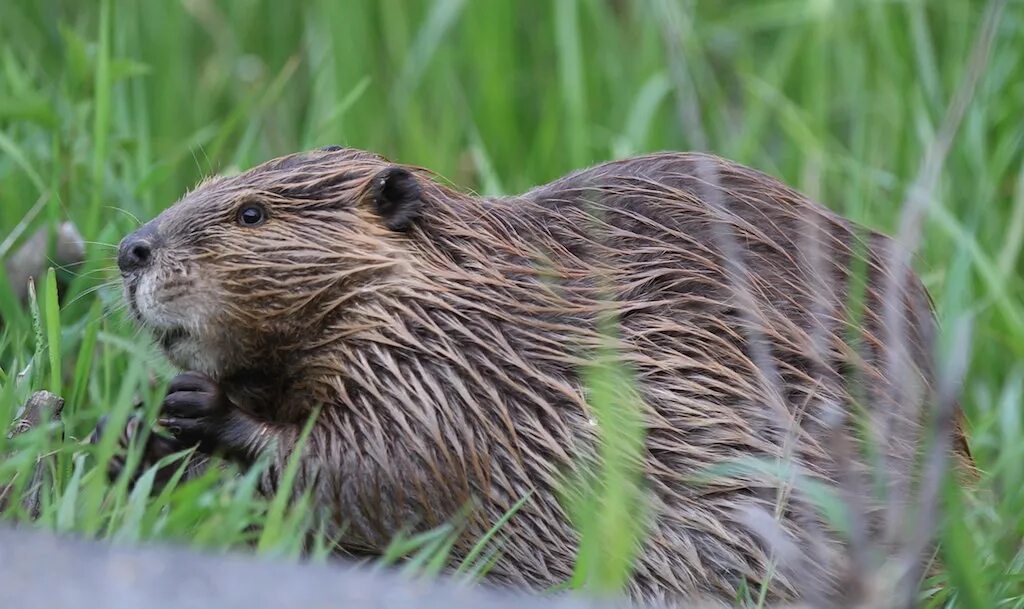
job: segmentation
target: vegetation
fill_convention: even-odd
[[[0,421],[7,423],[34,390],[48,389],[66,397],[63,438],[44,427],[0,442],[0,487],[13,481],[2,518],[28,521],[20,500],[38,455],[53,455],[52,482],[42,489],[37,526],[126,541],[165,539],[213,549],[242,548],[295,559],[312,524],[308,503],[256,497],[255,474],[216,471],[149,496],[152,471],[135,488],[105,479],[114,437],[90,449],[82,444],[101,414],[110,414],[115,429],[140,400],[152,416],[172,371],[122,311],[112,258],[117,240],[210,173],[235,171],[280,154],[334,143],[375,150],[396,160],[430,167],[455,184],[485,194],[514,193],[593,162],[658,149],[704,149],[772,173],[844,215],[890,234],[900,233],[904,200],[926,214],[915,262],[939,308],[944,330],[942,358],[965,364],[961,395],[981,476],[978,492],[967,493],[948,483],[940,529],[948,572],[923,586],[923,602],[968,607],[1024,607],[1024,255],[1024,3],[968,0],[755,0],[730,2],[670,0],[557,0],[553,2],[418,0],[276,2],[271,0],[188,0],[156,2],[6,0],[0,4],[0,260],[8,257],[32,231],[71,219],[87,240],[87,263],[37,278],[34,299],[22,307],[10,282],[0,278]],[[591,551],[604,581],[615,581],[633,547],[609,527],[623,520],[582,509],[608,555]],[[450,529],[398,540],[387,560],[412,552],[409,569],[437,572]],[[314,559],[328,554],[328,539],[314,533]],[[484,569],[490,550],[482,548],[467,572]],[[57,281],[70,285],[58,307]]]

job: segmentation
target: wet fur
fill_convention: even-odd
[[[398,529],[440,524],[470,501],[476,508],[452,557],[458,561],[483,532],[528,491],[533,495],[503,530],[503,554],[489,576],[495,581],[542,589],[570,578],[578,539],[555,495],[563,473],[594,457],[596,437],[579,372],[602,342],[597,322],[610,312],[617,319],[622,361],[634,376],[644,404],[647,439],[643,468],[648,499],[656,510],[629,589],[634,598],[676,600],[701,596],[730,603],[743,583],[753,590],[769,580],[769,599],[836,598],[851,577],[850,553],[792,483],[742,471],[697,482],[704,469],[752,458],[790,462],[802,476],[834,485],[848,467],[867,480],[869,467],[857,453],[847,465],[837,455],[840,439],[859,446],[850,412],[865,410],[887,463],[890,492],[909,499],[912,464],[932,399],[934,322],[927,294],[911,270],[891,268],[888,238],[854,225],[762,173],[707,155],[667,153],[605,163],[513,197],[485,199],[454,191],[412,167],[414,200],[399,223],[375,204],[375,181],[398,166],[359,150],[333,148],[276,159],[240,175],[206,181],[154,221],[161,243],[153,269],[126,280],[134,312],[158,337],[184,330],[186,337],[164,341],[172,362],[211,376],[231,401],[231,416],[216,421],[218,439],[251,458],[270,449],[277,460],[264,482],[270,492],[307,416],[322,405],[300,465],[299,488],[313,487],[318,504],[349,525],[344,542],[354,548],[381,550]],[[904,328],[897,351],[882,327],[882,288],[893,273],[902,273]],[[860,256],[867,268],[864,319],[854,329],[847,311],[851,266]],[[263,227],[243,228],[234,219],[246,200],[265,204],[270,218]],[[872,536],[881,536],[881,505],[865,503]],[[892,354],[908,356],[905,378],[889,378]],[[956,458],[970,467],[960,428]],[[865,390],[856,408],[851,373]]]

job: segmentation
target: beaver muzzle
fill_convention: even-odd
[[[138,320],[156,331],[160,342],[166,347],[181,339],[185,333],[178,322],[166,319],[166,303],[162,302],[166,295],[167,289],[166,282],[162,280],[158,262],[158,255],[163,244],[163,240],[158,231],[156,221],[151,221],[122,239],[118,249],[117,263],[121,273],[128,304]]]

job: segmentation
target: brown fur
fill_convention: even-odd
[[[857,451],[852,390],[843,375],[856,374],[865,389],[861,404],[886,463],[891,494],[910,502],[914,454],[931,404],[933,320],[927,295],[911,270],[891,268],[888,238],[856,227],[766,175],[712,156],[668,153],[605,163],[513,197],[486,199],[456,192],[414,169],[421,190],[419,216],[407,231],[389,230],[369,201],[375,179],[392,164],[370,153],[334,148],[276,159],[237,176],[206,181],[153,222],[161,242],[150,270],[126,283],[140,321],[157,330],[175,364],[213,376],[231,402],[229,432],[251,457],[273,446],[277,461],[266,482],[272,489],[303,424],[315,407],[323,406],[301,461],[299,487],[313,487],[317,502],[350,524],[344,544],[379,551],[400,528],[441,523],[471,499],[478,506],[453,554],[456,561],[492,523],[529,490],[534,494],[503,530],[504,552],[492,571],[492,580],[543,589],[571,576],[578,538],[556,496],[561,474],[594,457],[596,437],[579,372],[602,341],[597,322],[606,311],[616,315],[622,361],[636,378],[646,421],[645,483],[654,514],[629,589],[635,598],[677,600],[701,596],[731,602],[743,582],[755,592],[767,582],[770,599],[835,597],[850,580],[851,555],[792,482],[740,471],[698,481],[704,469],[750,458],[790,462],[802,477],[835,485],[846,469],[867,480],[870,466]],[[868,273],[863,324],[854,327],[844,305],[858,248],[863,248]],[[899,272],[903,334],[888,337],[882,320],[883,286]],[[261,201],[271,215],[263,227],[239,227],[235,215],[244,201]],[[881,507],[861,496],[872,537],[883,537]],[[910,357],[906,368],[888,366],[896,353]],[[960,428],[957,458],[969,463]]]

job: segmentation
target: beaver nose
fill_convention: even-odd
[[[155,228],[150,224],[146,224],[135,232],[125,237],[120,243],[118,252],[117,261],[120,270],[124,273],[135,271],[145,268],[152,260],[157,246],[158,237]]]

